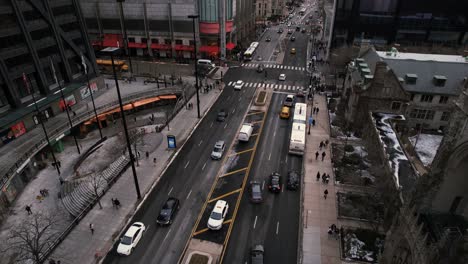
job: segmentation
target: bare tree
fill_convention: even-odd
[[[100,194],[102,191],[103,186],[107,186],[107,182],[103,176],[103,174],[101,173],[96,173],[94,170],[89,176],[90,181],[89,181],[92,187],[94,195],[97,200],[98,204],[101,210],[103,208],[101,202],[99,198]]]
[[[54,243],[59,236],[60,232],[55,227],[60,224],[58,219],[51,216],[39,213],[31,214],[28,219],[17,224],[17,225],[10,229],[5,248],[1,250],[3,257],[8,254],[13,255],[16,261],[20,262],[29,260],[35,263],[40,263],[42,259],[46,254],[49,249]]]

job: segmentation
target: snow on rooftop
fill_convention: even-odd
[[[428,61],[447,62],[464,63],[468,63],[468,59],[462,56],[458,55],[451,55],[433,54],[411,53],[393,52],[381,51],[377,51],[377,53],[381,58],[386,59],[394,59],[407,60]]]
[[[431,165],[443,138],[443,135],[425,134],[421,133],[421,134],[409,138],[410,141],[414,148],[415,144],[416,144],[415,149],[419,157],[422,162],[426,167]],[[416,142],[417,140],[417,145]]]
[[[399,176],[400,162],[403,161],[409,161],[402,149],[395,133],[389,121],[392,119],[404,120],[404,116],[400,115],[391,114],[383,113],[373,113],[372,117],[377,129],[379,130],[380,134],[379,138],[384,147],[389,159],[388,161],[391,168],[393,169],[396,187],[401,188]]]

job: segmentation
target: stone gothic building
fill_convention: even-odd
[[[436,155],[429,173],[421,176],[410,198],[400,209],[398,213],[394,216],[392,225],[387,233],[385,249],[379,263],[388,264],[449,264],[468,263],[468,166],[468,81],[465,80],[462,93],[453,103],[454,109],[443,140]]]

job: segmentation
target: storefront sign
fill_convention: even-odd
[[[80,90],[81,98],[84,99],[90,96],[89,90],[87,86],[85,86]],[[94,82],[89,84],[92,92],[93,93],[97,92],[98,90],[97,84]]]

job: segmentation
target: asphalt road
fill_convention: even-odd
[[[159,182],[133,218],[133,221],[142,221],[147,227],[145,234],[131,255],[127,257],[119,256],[116,252],[116,244],[103,263],[177,263],[186,243],[190,236],[193,226],[215,178],[221,167],[221,162],[210,160],[210,154],[214,145],[217,140],[225,140],[229,146],[236,135],[248,106],[253,96],[254,89],[245,89],[240,92],[227,87],[200,124],[163,175]],[[155,221],[161,207],[169,196],[179,198],[181,206],[172,225],[167,227],[160,227],[156,225]],[[238,79],[241,74],[248,75],[236,69],[227,72],[223,79],[226,83]],[[226,109],[230,112],[227,120],[222,123],[215,121],[218,109]],[[249,74],[254,75],[255,71]]]

